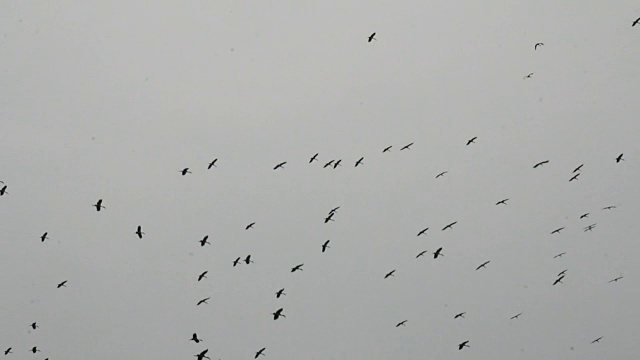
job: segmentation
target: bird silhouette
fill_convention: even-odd
[[[584,164],[582,164],[580,165],[573,170],[573,173],[580,171]]]
[[[309,163],[312,163],[313,161],[317,161],[317,156],[318,158],[319,153],[317,153],[311,157],[309,161]]]
[[[206,349],[204,350],[198,354],[197,354],[193,356],[197,357],[197,360],[210,359],[206,354],[208,351],[208,349]]]
[[[468,140],[466,144],[467,146],[471,144],[471,143],[475,143],[475,141],[477,138],[477,136],[474,137]]]
[[[507,199],[504,199],[496,203],[495,205],[499,205],[501,204],[506,205],[506,203],[509,199],[510,198],[505,198]]]
[[[560,231],[564,229],[566,227],[560,227],[562,228],[555,229],[555,230],[551,232],[551,234],[560,233]]]
[[[564,275],[561,276],[557,279],[556,279],[552,285],[554,286],[559,283],[562,283],[562,279],[566,276]]]
[[[327,248],[329,248],[331,247],[327,244],[329,244],[330,240],[326,240],[323,244],[322,246],[322,250],[323,254],[325,252]]]
[[[620,161],[624,161],[623,157],[623,153],[622,153],[617,157],[616,158],[616,163],[619,163]]]
[[[608,206],[601,209],[604,210],[609,210],[614,209],[617,207],[615,206]]]
[[[425,250],[421,251],[421,252],[417,254],[416,259],[422,256],[427,253],[427,250]]]
[[[467,313],[466,312],[462,312],[457,314],[454,316],[454,319],[461,318],[466,318],[463,316]]]
[[[96,204],[92,205],[93,206],[97,208],[95,209],[99,212],[101,209],[105,209],[107,208],[102,205],[103,200],[101,199],[99,199]]]
[[[204,278],[206,278],[206,273],[207,275],[208,271],[205,271],[201,273],[198,277],[197,281],[201,281]]]
[[[563,270],[557,274],[558,278],[560,276],[563,276],[568,270],[569,269],[565,269]]]
[[[540,46],[542,46],[545,44],[540,42],[538,44],[537,42],[534,46],[534,50],[538,50],[536,49]]]
[[[198,343],[202,341],[203,340],[198,338],[196,333],[193,333],[192,337],[188,340],[191,341],[195,341],[193,342]]]
[[[328,223],[330,221],[336,221],[331,218],[333,217],[335,213],[329,213],[327,217],[324,219],[324,223]]]
[[[209,236],[207,235],[206,234],[203,238],[203,239],[197,241],[200,243],[201,247],[203,247],[207,244],[211,244],[208,241]]]
[[[276,170],[280,168],[283,168],[284,166],[287,162],[285,161],[286,162],[282,162],[276,165],[273,169],[274,170]]]
[[[233,263],[233,265],[234,267],[238,265],[241,260],[241,257],[239,257],[235,259]]]
[[[343,166],[341,165],[341,161],[343,160],[339,159],[334,163],[333,168],[335,169],[339,166]]]
[[[179,171],[183,177],[184,176],[187,174],[191,174],[191,171],[189,171],[189,168],[185,168]]]
[[[276,311],[277,312],[272,313],[274,320],[276,320],[280,317],[286,318],[286,316],[281,312],[283,312],[283,308],[281,308]]]
[[[63,281],[61,283],[57,284],[57,288],[66,287],[67,280]]]
[[[12,347],[7,348],[4,352],[4,355],[12,354]]]
[[[624,276],[620,276],[620,277],[615,278],[609,281],[609,283],[616,282],[624,278],[622,277]]]
[[[39,327],[36,322],[32,322],[34,323],[30,324],[30,327],[35,330],[36,329]]]
[[[302,266],[305,264],[299,264],[295,266],[291,269],[291,271],[292,273],[296,271],[302,271]]]
[[[266,349],[267,348],[263,348],[261,349],[257,352],[256,353],[254,357],[254,359],[256,359],[261,355],[265,356],[264,352]]]
[[[5,190],[7,189],[7,185],[5,185],[1,188],[0,189],[0,196],[2,196],[6,194],[10,194]]]
[[[208,304],[207,301],[211,298],[209,297],[203,299],[199,301],[198,301],[196,305],[198,306],[202,304]]]
[[[445,226],[442,230],[443,231],[448,230],[446,229],[450,229],[454,226],[453,225],[457,224],[457,221],[455,221]]]
[[[591,342],[591,344],[595,343],[599,343],[600,340],[604,338],[602,337],[603,336],[599,337]]]
[[[393,146],[389,146],[385,148],[384,148],[382,152],[384,153],[390,151],[390,150],[392,147]]]
[[[516,319],[523,313],[519,313],[515,315],[510,318],[511,320]]]
[[[632,24],[632,28],[633,27],[639,24],[640,22],[640,18],[636,19]]]
[[[255,222],[253,222],[249,224],[245,227],[245,231],[246,230],[253,228],[253,227],[255,224]]]
[[[276,298],[280,298],[281,296],[286,295],[284,292],[285,289],[283,288],[281,289],[280,290],[276,292]]]
[[[357,160],[354,167],[356,167],[362,164],[364,157],[362,157],[358,160]]]
[[[135,233],[140,239],[142,239],[144,232],[143,233],[140,225],[137,228],[137,229]]]
[[[565,252],[561,252],[563,253],[560,253],[554,256],[554,258],[558,258],[563,256],[563,255],[567,253]]]
[[[373,41],[371,40],[375,40],[377,41],[376,37],[375,39],[376,32],[373,32],[370,36],[369,34],[368,41],[369,42]]]
[[[408,320],[404,320],[402,321],[397,324],[396,323],[396,327],[403,326],[407,326],[405,325]]]
[[[530,73],[524,77],[522,78],[525,79],[531,78],[534,73]]]
[[[433,255],[434,255],[434,259],[436,259],[440,256],[444,256],[445,255],[441,253],[443,248],[441,247],[435,251]]]
[[[332,215],[334,213],[339,209],[340,209],[340,206],[338,206],[332,209],[328,212],[328,215]]]
[[[581,173],[577,173],[569,179],[569,183],[570,182],[574,180],[578,180],[577,179],[580,174]]]
[[[544,160],[546,161],[542,161],[538,163],[536,163],[533,167],[534,169],[543,165],[549,163],[549,160]]]
[[[325,168],[331,166],[332,166],[332,165],[335,160],[332,160],[328,162],[322,167]]]
[[[458,349],[461,350],[465,347],[471,347],[468,345],[469,341],[469,340],[467,340],[463,342],[458,345]]]
[[[413,142],[404,146],[399,150],[403,151],[402,150],[410,149],[410,147],[414,144]]]
[[[213,167],[217,167],[216,163],[218,160],[217,158],[215,159],[209,163],[207,169],[211,169]]]
[[[35,346],[33,347],[28,351],[30,351],[35,354],[37,352],[42,352]]]
[[[597,224],[595,223],[593,224],[592,224],[584,228],[583,227],[584,232],[588,231],[592,231],[593,229],[594,228],[595,228]]]
[[[45,232],[42,236],[41,234],[40,240],[41,238],[41,242],[43,242],[47,239],[50,239],[47,237],[48,233],[49,232]]]
[[[244,260],[247,265],[251,263],[253,263],[253,261],[251,259],[251,255],[247,255],[245,259]]]
[[[587,218],[590,213],[584,213],[586,214],[582,214],[579,219]]]
[[[491,262],[489,261],[487,261],[483,263],[476,268],[476,271],[482,268],[486,267],[487,264]]]
[[[436,179],[443,176],[447,173],[448,173],[448,171],[444,171],[435,176]]]
[[[426,233],[429,229],[429,227],[425,228],[418,232],[417,236],[420,236]]]
[[[392,276],[394,276],[394,274],[396,270],[395,269],[387,273],[384,277],[384,279],[386,279]]]

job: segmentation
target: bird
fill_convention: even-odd
[[[30,324],[30,327],[35,330],[35,329],[39,328],[38,327],[36,322],[32,322],[34,323]]]
[[[358,167],[357,166],[361,165],[364,158],[365,157],[361,157],[361,158],[357,160],[354,167]]]
[[[191,174],[191,171],[189,171],[189,168],[185,168],[181,170],[180,169],[180,174],[181,172],[182,176],[185,176],[187,174]]]
[[[466,312],[462,312],[457,314],[454,316],[454,319],[461,318],[466,318],[463,316],[467,313]]]
[[[568,270],[569,269],[564,269],[566,270],[561,270],[563,271],[559,272],[557,276],[563,276]]]
[[[371,40],[375,40],[377,41],[376,37],[375,39],[376,32],[373,32],[370,36],[369,34],[368,41],[369,42],[373,41]]]
[[[43,242],[47,239],[50,239],[47,237],[48,233],[49,232],[46,232],[40,237],[41,241],[42,242]]]
[[[483,263],[476,268],[476,271],[480,269],[485,267],[490,261],[487,261]]]
[[[37,352],[42,352],[35,346],[33,347],[32,348],[32,349],[28,350],[35,354]]]
[[[603,337],[602,335],[601,337],[599,337],[591,342],[592,344],[594,343],[598,343]]]
[[[284,308],[281,308],[276,311],[277,312],[272,313],[274,320],[276,320],[280,317],[286,318],[286,316],[282,313],[283,309]]]
[[[448,171],[444,171],[435,176],[436,179],[443,176],[447,173],[448,173]]]
[[[12,353],[12,347],[7,348],[4,352],[4,355],[7,355]]]
[[[280,298],[281,296],[286,295],[284,292],[285,289],[283,288],[281,289],[280,290],[276,292],[276,298]]]
[[[578,180],[577,179],[580,174],[581,173],[577,173],[569,179],[569,183],[570,182],[574,180]]]
[[[632,28],[633,27],[639,24],[640,22],[640,18],[636,19],[632,24]]]
[[[534,169],[543,165],[549,163],[549,160],[544,160],[546,161],[542,161],[538,163],[536,163],[533,167]]]
[[[622,276],[615,278],[609,281],[609,283],[616,282],[619,280],[623,279],[623,276]]]
[[[457,221],[455,221],[445,226],[442,230],[443,231],[449,229],[451,229],[453,225],[457,224]]]
[[[322,167],[325,168],[331,166],[335,160],[332,160],[328,162]]]
[[[340,206],[338,206],[334,208],[329,211],[328,214],[330,215],[334,213],[339,209],[340,209]]]
[[[291,271],[292,273],[296,271],[302,271],[302,266],[305,264],[299,264],[295,266],[291,269]]]
[[[254,357],[254,359],[256,359],[261,355],[265,356],[264,352],[266,349],[267,348],[263,348],[261,349],[257,352],[256,353]]]
[[[201,247],[203,247],[207,244],[211,244],[207,241],[209,236],[207,235],[205,236],[204,236],[202,240],[198,240],[199,244],[200,242]]]
[[[477,136],[474,137],[468,140],[466,144],[467,146],[471,144],[471,143],[475,143],[475,141],[477,138]]]
[[[437,259],[439,255],[440,256],[444,256],[441,252],[443,248],[441,247],[435,251],[434,254],[434,259]]]
[[[404,320],[400,322],[396,325],[396,327],[403,326],[407,326],[405,325],[408,320]]]
[[[395,269],[391,271],[384,276],[384,279],[387,279],[389,277],[394,276],[394,274],[396,270]]]
[[[382,152],[384,153],[390,151],[390,150],[392,147],[393,146],[389,146],[385,148],[384,148]]]
[[[193,342],[198,343],[202,341],[203,340],[198,338],[196,333],[193,333],[192,338],[188,340],[191,341],[195,341]]]
[[[319,153],[317,153],[311,157],[309,161],[309,163],[312,163],[313,161],[317,161],[317,156],[318,158]]]
[[[241,262],[241,257],[239,257],[235,259],[233,263],[233,265],[234,267],[239,264],[240,260]]]
[[[560,227],[562,228],[559,228],[551,232],[551,234],[560,233],[560,231],[564,229],[564,227]]]
[[[140,239],[142,239],[144,232],[143,233],[140,225],[139,225],[136,230],[135,234],[137,234]]]
[[[329,213],[327,217],[324,219],[324,223],[328,223],[330,221],[335,221],[332,218],[334,214],[335,213]]]
[[[419,232],[417,235],[418,236],[420,236],[426,233],[427,230],[428,232],[429,228],[428,226],[427,228],[425,228],[420,231]]]
[[[623,153],[622,153],[617,157],[616,158],[616,163],[619,163],[620,161],[624,161],[623,157]]]
[[[253,227],[255,224],[255,222],[253,222],[249,224],[245,227],[245,231],[246,230],[253,228]]]
[[[208,165],[207,169],[211,169],[213,167],[217,167],[217,165],[215,165],[218,160],[217,158],[215,159],[211,162]]]
[[[502,204],[506,205],[506,203],[509,199],[510,198],[505,198],[507,199],[504,199],[496,203],[495,205],[499,205]]]
[[[67,280],[63,281],[61,283],[57,284],[57,288],[66,287]]]
[[[410,145],[411,147],[414,143],[413,142],[404,146],[400,149],[401,151],[406,149],[410,149]]]
[[[510,319],[517,319],[522,313],[523,312],[519,313],[511,317]]]
[[[523,78],[524,79],[531,78],[534,73],[530,73]]]
[[[609,210],[614,209],[617,207],[615,206],[608,206],[601,209],[604,210]]]
[[[254,262],[251,259],[251,255],[247,255],[245,259],[244,260],[246,264],[249,264]]]
[[[586,214],[582,214],[579,219],[587,218],[590,213],[584,213]]]
[[[335,169],[339,166],[343,166],[341,165],[341,161],[343,160],[339,159],[334,163],[333,168]]]
[[[211,297],[206,297],[208,298],[205,298],[197,302],[197,306],[201,305],[202,304],[208,304],[207,302],[210,298]]]
[[[427,253],[427,250],[424,250],[419,253],[417,253],[419,254],[415,257],[418,258],[422,256]]]
[[[564,275],[561,276],[557,279],[554,281],[553,286],[554,286],[559,283],[562,283],[562,279],[566,276]]]
[[[198,277],[198,280],[196,281],[200,281],[204,278],[206,278],[206,273],[207,275],[208,271],[206,271],[202,272]]]
[[[560,253],[554,256],[554,258],[558,258],[563,256],[563,255],[567,253],[565,252],[561,252],[563,253]]]
[[[468,344],[469,340],[467,340],[463,342],[458,345],[458,349],[461,350],[465,347],[471,347]]]
[[[95,209],[99,212],[101,209],[105,209],[107,208],[102,205],[103,200],[101,199],[99,199],[96,204],[92,205],[93,206],[97,208]]]
[[[273,169],[274,170],[276,170],[280,168],[284,168],[282,167],[288,162],[284,161],[286,162],[282,162],[276,165]]]
[[[583,227],[584,232],[588,231],[592,231],[593,229],[594,228],[595,228],[597,224],[595,223],[593,224],[592,224],[584,228]]]
[[[545,44],[541,42],[537,43],[534,45],[534,50],[537,50],[538,46],[542,46]]]
[[[580,171],[584,164],[582,164],[580,165],[573,170],[573,173]]]
[[[206,354],[208,351],[208,349],[206,349],[204,350],[198,354],[197,354],[193,356],[197,357],[197,360],[210,359]]]
[[[330,240],[326,240],[323,244],[322,246],[322,250],[323,254],[325,252],[327,248],[329,248],[331,247],[327,244],[329,244]]]
[[[6,192],[7,186],[8,185],[4,185],[0,190],[0,196],[2,196],[6,194],[8,194],[8,192]]]

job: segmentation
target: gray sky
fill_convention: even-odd
[[[385,359],[462,358],[485,359],[631,359],[635,354],[640,290],[637,236],[640,207],[638,149],[640,27],[630,27],[640,12],[635,1],[544,1],[518,5],[505,1],[374,1],[326,2],[150,1],[58,2],[4,1],[0,3],[0,175],[9,193],[0,198],[0,348],[14,347],[12,358],[88,359],[189,359],[207,347],[212,359],[249,359],[264,346],[266,359]],[[256,263],[232,267],[233,259],[250,254]],[[329,170],[321,167],[331,159],[342,159],[344,166]],[[322,223],[327,212],[338,205],[335,222]],[[569,183],[573,168],[585,163],[578,180]],[[270,314],[282,306],[287,317],[274,321]],[[98,212],[90,206],[102,197],[106,210]],[[551,285],[563,269],[568,269],[562,284]],[[197,241],[207,234],[212,245],[201,248]],[[146,233],[142,241],[133,233],[139,224]],[[199,344],[187,341],[195,331],[204,341]],[[442,246],[444,257],[433,260],[432,252]],[[331,249],[321,254],[320,245],[329,238]],[[290,273],[291,267],[304,262],[303,272]],[[457,345],[466,339],[471,347],[458,352]],[[27,352],[33,345],[43,350],[36,357]],[[211,296],[209,304],[195,307],[196,301]],[[216,169],[205,170],[212,159],[219,158]],[[287,295],[277,300],[274,293],[282,287]],[[186,166],[194,173],[184,177],[178,172]],[[533,170],[532,165],[545,159],[550,163]],[[458,222],[450,231],[439,230],[452,221]],[[46,230],[51,238],[42,244],[39,238]],[[206,270],[209,276],[198,283],[197,275]],[[458,312],[466,312],[465,319],[452,319]],[[384,280],[384,275],[395,268],[395,276]],[[597,222],[591,233],[581,228]],[[366,42],[374,30],[378,41]],[[307,163],[317,151],[319,162]],[[509,197],[506,207],[494,204]],[[271,170],[285,160],[285,169]],[[627,161],[614,162],[620,152]],[[413,141],[410,151],[398,150]],[[364,165],[352,166],[363,155]],[[68,279],[66,289],[55,286]],[[41,328],[29,331],[35,320]]]

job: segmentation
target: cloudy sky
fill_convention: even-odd
[[[249,1],[6,1],[0,2],[0,175],[7,188],[0,201],[0,351],[13,346],[10,359],[189,359],[208,347],[211,359],[250,359],[264,346],[266,359],[422,359],[426,356],[442,359],[631,359],[636,353],[640,290],[637,236],[640,207],[638,155],[640,26],[630,26],[640,13],[635,1],[502,1],[355,1],[341,2]],[[233,259],[250,254],[255,263],[232,266]],[[282,307],[286,317],[274,321],[271,313]],[[332,222],[323,221],[330,209],[339,206]],[[343,166],[322,168],[327,161],[340,159]],[[579,164],[584,164],[576,181],[568,182]],[[103,198],[104,211],[90,207]],[[195,331],[204,342],[187,341]],[[139,224],[145,233],[141,240],[134,233]],[[34,345],[43,351],[34,356],[27,351]],[[290,273],[293,266],[304,263],[302,272]],[[551,285],[566,268],[562,284]],[[287,296],[276,299],[275,292],[283,287]],[[459,351],[457,345],[467,339],[470,347]],[[320,246],[328,239],[331,247],[323,254]],[[217,157],[217,166],[207,171],[207,164]],[[432,259],[439,246],[445,256]],[[206,234],[211,245],[198,245]],[[193,174],[179,175],[188,166]]]

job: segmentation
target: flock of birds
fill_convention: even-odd
[[[243,257],[237,257],[231,264],[235,267],[243,262],[248,265],[253,263],[250,254]],[[567,268],[559,273],[554,281],[550,281],[551,287],[561,284],[566,275]],[[577,181],[584,163],[573,169],[569,182]],[[333,159],[323,164],[323,168],[342,166],[342,159]],[[340,208],[339,206],[330,210],[324,220],[325,224],[332,221]],[[284,308],[280,307],[272,314],[274,321],[285,317]],[[209,349],[205,349],[194,355],[198,360],[209,359],[208,355]],[[8,195],[8,185],[0,180],[0,197]],[[103,204],[103,199],[99,199],[93,206],[98,212],[107,209]],[[442,246],[432,252],[433,260],[444,256]],[[252,355],[256,359],[266,355],[266,347],[262,347]],[[470,340],[465,340],[457,344],[457,349],[462,350],[469,347]],[[197,344],[201,343],[203,339],[199,337],[197,333],[193,333],[189,340]],[[288,161],[281,161],[274,166],[273,170],[283,170]],[[141,240],[145,234],[139,224],[134,233]],[[329,249],[330,240],[326,240],[320,247],[322,254]],[[457,220],[443,226],[442,231],[450,230],[457,224]],[[533,170],[549,163],[549,159],[533,164]],[[206,297],[195,302],[196,306],[205,305],[211,297]],[[291,268],[291,272],[303,271],[304,262]],[[477,266],[475,270],[478,271],[488,266],[491,261],[487,260]],[[394,276],[396,269],[392,269],[384,274],[383,279],[387,279]],[[179,171],[182,177],[192,173],[188,166]],[[510,198],[505,198],[495,203],[496,206],[506,206]],[[274,295],[278,299],[286,295],[285,289],[281,288]],[[365,157],[361,157],[354,162],[354,167],[363,166]],[[207,235],[198,241],[201,247],[209,244]],[[207,165],[208,171],[217,166],[217,157]],[[315,153],[309,160],[309,165],[318,161],[319,153]],[[69,280],[64,280],[55,285],[58,289],[66,287]],[[583,228],[584,232],[593,230],[598,224],[594,223]],[[197,276],[198,282],[206,278],[208,271],[204,271]],[[34,354],[42,352],[36,345],[27,350]],[[618,163],[624,161],[622,153],[611,159]],[[418,237],[426,234],[430,227],[422,228],[417,234]],[[41,243],[49,239],[48,232],[44,232],[40,237]],[[416,260],[427,254],[428,250],[424,250],[415,255]],[[466,311],[455,314],[454,319],[465,318]],[[4,355],[13,354],[14,347],[9,347],[4,350]],[[368,42],[377,41],[375,32],[368,36]],[[413,142],[401,147],[400,151],[409,150],[414,143]],[[409,320],[405,319],[397,323],[395,327],[405,326]],[[466,147],[476,142],[477,137],[472,137],[466,143]],[[550,232],[550,234],[559,234],[565,227],[560,227]],[[257,223],[253,222],[245,226],[245,230],[251,230]],[[38,323],[34,322],[28,326],[33,330],[39,329]],[[435,179],[443,177],[448,171],[444,171],[436,174]],[[622,275],[610,280],[609,283],[615,283],[622,279]],[[534,51],[545,45],[541,42],[534,44]],[[385,153],[390,152],[393,146],[387,146],[381,152]],[[590,213],[580,214],[579,219],[587,219]],[[518,319],[523,313],[521,312],[509,318],[513,320]],[[640,17],[633,22],[632,26],[640,25]],[[561,252],[553,257],[558,259],[567,253]],[[617,206],[607,206],[601,210],[612,210]],[[604,338],[601,336],[590,342],[597,343]],[[524,79],[532,78],[533,73],[529,73]]]

